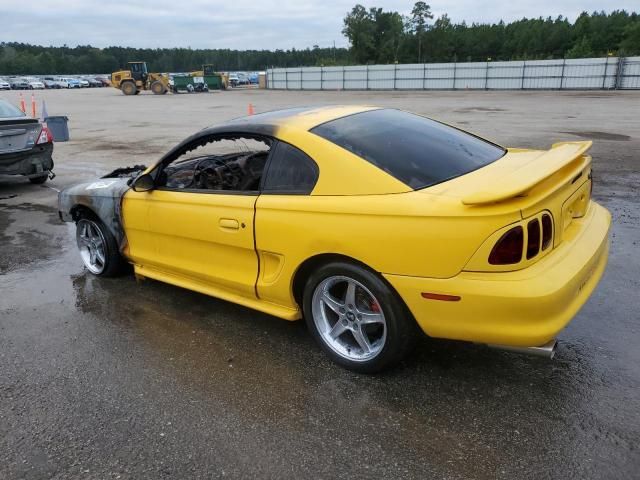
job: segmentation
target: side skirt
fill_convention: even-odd
[[[237,304],[271,315],[287,320],[292,321],[297,320],[301,318],[301,313],[299,309],[292,309],[271,303],[255,298],[248,298],[229,291],[224,289],[210,286],[189,278],[159,270],[148,266],[134,265],[134,272],[137,277],[149,278],[201,293],[207,295]]]

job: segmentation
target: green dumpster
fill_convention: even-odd
[[[183,92],[207,92],[211,90],[218,90],[222,89],[222,79],[220,75],[211,75],[199,76],[189,75],[187,76],[174,76],[173,80],[174,82],[173,89],[174,93]]]

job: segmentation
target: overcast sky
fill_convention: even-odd
[[[341,33],[342,20],[347,12],[358,2],[353,0],[227,0],[223,1],[209,0],[33,0],[24,3],[16,0],[0,0],[0,41],[14,41],[43,45],[91,45],[101,47],[110,46],[220,48],[244,49],[307,48],[316,44],[323,47],[349,45]],[[529,17],[565,15],[572,21],[583,11],[625,9],[629,11],[638,8],[638,0],[619,0],[615,4],[607,0],[538,0],[534,1],[502,0],[457,0],[453,2],[432,3],[432,10],[436,17],[446,12],[454,22],[495,22],[502,18],[506,21]],[[359,2],[367,7],[374,6],[409,14],[414,1],[375,0]]]

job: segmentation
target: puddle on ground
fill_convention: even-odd
[[[627,135],[606,132],[592,131],[562,131],[561,133],[577,136],[582,138],[599,140],[622,141],[628,141],[632,138]]]

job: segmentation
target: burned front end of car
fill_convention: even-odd
[[[129,188],[132,180],[147,168],[143,165],[137,165],[132,167],[119,168],[94,181],[71,186],[61,191],[58,196],[58,207],[60,220],[67,222],[77,222],[83,215],[97,218],[107,227],[116,240],[121,251],[127,243],[122,223],[122,214],[121,210],[122,198]]]

